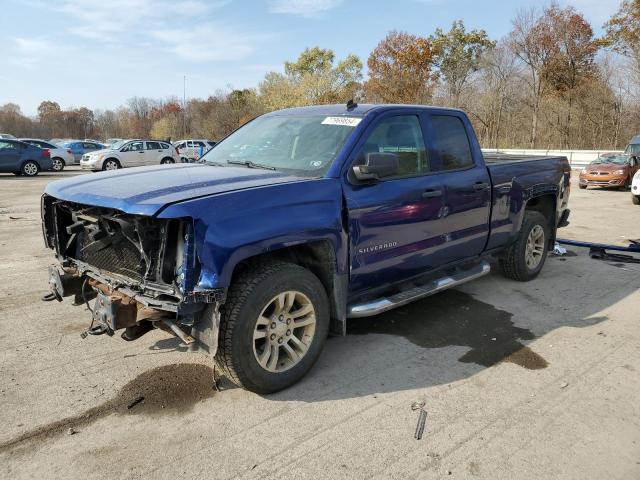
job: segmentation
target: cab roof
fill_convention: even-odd
[[[363,116],[374,111],[380,111],[392,109],[411,109],[440,110],[461,111],[457,109],[455,109],[423,105],[393,104],[358,104],[354,107],[348,109],[346,104],[333,104],[329,105],[322,105],[297,107],[278,110],[265,114],[265,116],[292,115],[332,115],[336,116],[345,115],[350,115]]]

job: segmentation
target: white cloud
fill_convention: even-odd
[[[305,17],[313,17],[336,7],[342,3],[342,0],[271,0],[269,3],[269,8],[271,12],[276,13],[288,14]]]
[[[16,37],[11,40],[14,48],[10,48],[8,58],[11,63],[17,65],[32,68],[44,57],[50,54],[55,49],[50,41],[45,37],[36,37],[30,38],[20,37]]]
[[[257,44],[266,37],[262,36],[248,35],[237,32],[213,23],[208,23],[187,29],[173,28],[151,33],[151,36],[161,43],[164,48],[184,60],[196,62],[200,61],[235,60],[245,57],[254,51]]]

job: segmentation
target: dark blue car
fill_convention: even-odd
[[[88,153],[92,153],[99,150],[105,149],[107,147],[104,145],[96,142],[86,141],[71,141],[62,144],[63,147],[69,149],[73,153],[74,157],[74,163],[79,164],[81,159],[83,155]]]
[[[42,170],[52,170],[52,162],[49,151],[21,141],[10,139],[0,139],[0,173],[12,173],[30,177],[35,176]]]
[[[520,281],[532,280],[540,273],[549,249],[553,249],[557,227],[567,224],[571,169],[565,157],[483,155],[468,117],[461,110],[405,105],[359,105],[347,104],[278,110],[258,117],[228,136],[202,157],[203,164],[158,165],[75,177],[48,184],[41,203],[45,243],[56,252],[60,265],[50,269],[51,298],[96,298],[90,334],[111,334],[120,329],[125,340],[133,340],[158,327],[207,350],[231,381],[257,393],[270,393],[291,385],[309,370],[318,357],[328,332],[344,336],[348,319],[375,315],[490,273],[492,256],[506,277]]]

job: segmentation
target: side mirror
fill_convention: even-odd
[[[394,153],[389,153],[371,152],[366,155],[365,165],[358,165],[353,167],[353,172],[356,178],[363,181],[372,180],[378,180],[387,177],[393,176],[397,174],[399,170],[399,163],[398,156]]]

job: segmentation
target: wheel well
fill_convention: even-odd
[[[249,268],[255,267],[262,263],[272,260],[277,260],[290,262],[306,268],[316,275],[324,287],[330,303],[331,310],[332,324],[336,321],[343,321],[343,311],[347,305],[342,305],[346,300],[341,290],[340,282],[336,282],[336,261],[334,249],[329,241],[322,240],[296,245],[257,255],[241,261],[234,269],[231,279],[232,283],[239,273]],[[342,330],[342,327],[332,327],[332,330]]]
[[[115,161],[119,166],[121,165],[118,159],[114,157],[110,157],[106,158],[103,162],[103,164],[108,161],[111,160]]]
[[[543,195],[531,198],[527,203],[525,209],[527,210],[536,211],[542,214],[547,219],[551,233],[551,237],[550,241],[555,241],[555,235],[556,227],[555,223],[556,217],[556,199],[554,195],[548,194],[550,195]]]
[[[170,160],[171,162],[175,162],[175,159],[171,158],[173,157],[168,156],[161,158],[161,162],[166,160]]]

